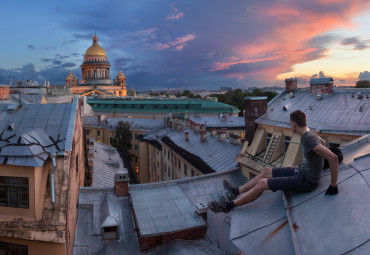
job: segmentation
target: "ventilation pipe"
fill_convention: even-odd
[[[52,165],[52,169],[50,177],[51,189],[52,202],[54,205],[55,201],[55,190],[54,179],[54,175],[56,167],[56,155],[54,152],[52,155],[51,153]]]

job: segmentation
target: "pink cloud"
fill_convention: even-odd
[[[233,77],[238,78],[250,75],[260,75],[261,79],[271,80],[280,74],[286,72],[291,69],[293,65],[326,57],[328,53],[328,49],[323,48],[319,45],[311,46],[310,41],[314,38],[336,29],[354,27],[352,20],[357,14],[365,10],[369,5],[369,1],[365,0],[356,0],[350,1],[338,0],[312,0],[313,3],[306,5],[298,1],[272,2],[267,10],[266,5],[262,2],[250,7],[256,15],[260,15],[263,19],[262,23],[265,25],[267,30],[263,33],[257,34],[253,39],[243,43],[234,44],[232,47],[232,53],[230,57],[226,57],[213,63],[209,70],[215,72],[219,72],[226,77]],[[258,71],[246,64],[257,64],[261,66]],[[246,71],[240,71],[244,67]]]
[[[184,14],[181,12],[179,12],[179,13],[171,15],[170,14],[167,18],[167,20],[177,20],[183,18]]]
[[[187,44],[187,42],[188,42],[195,39],[195,35],[193,34],[187,34],[187,35],[180,37],[178,37],[172,41],[170,41],[166,43],[158,43],[152,48],[155,50],[163,50],[171,48],[173,48],[178,51],[182,51]]]

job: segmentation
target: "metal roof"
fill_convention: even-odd
[[[325,192],[330,183],[330,171],[327,169],[323,172],[319,187],[310,193],[279,192],[266,192],[257,200],[249,204],[236,208],[232,211],[231,230],[230,237],[235,245],[246,254],[361,254],[368,254],[370,246],[370,219],[368,215],[370,208],[370,137],[367,135],[348,144],[343,147],[344,161],[340,164],[338,182],[339,194],[334,196],[324,196]]]
[[[172,233],[191,228],[205,226],[206,224],[201,216],[197,215],[193,206],[186,197],[178,185],[171,184],[173,185],[140,185],[130,186],[130,193],[132,204],[139,230],[140,236],[144,237],[160,235]]]
[[[199,124],[205,124],[207,129],[208,128],[234,128],[232,129],[238,128],[244,130],[245,128],[245,118],[243,117],[230,117],[228,116],[224,118],[223,117],[215,116],[203,116],[201,117],[190,117],[190,121],[191,120]]]
[[[234,160],[237,154],[240,154],[241,146],[231,144],[226,140],[222,142],[219,142],[217,137],[213,137],[208,133],[206,133],[206,141],[202,142],[200,138],[201,136],[200,132],[194,134],[193,130],[187,128],[180,131],[174,132],[166,136],[177,146],[182,149],[199,158],[206,164],[215,171],[223,171],[235,168],[237,164]],[[189,132],[189,141],[185,141],[185,132]],[[163,137],[161,142],[164,142]],[[191,163],[195,162],[188,162]]]
[[[328,78],[323,78],[311,79],[310,82],[311,85],[316,84],[325,84],[332,83],[335,81],[330,77],[326,77]]]
[[[115,147],[110,146],[94,141],[94,145],[90,147],[90,152],[94,153],[93,154],[93,181],[91,186],[99,188],[106,187],[114,187],[114,178],[115,174],[119,171],[123,171],[127,173],[129,171],[125,168],[123,160]]]
[[[113,188],[90,188],[82,187],[80,191],[78,210],[78,217],[76,229],[74,255],[97,254],[140,254],[140,249],[135,230],[135,225],[128,197],[115,197]],[[180,208],[184,207],[185,211],[190,210],[189,203],[191,206],[197,202],[207,203],[220,197],[224,193],[222,183],[225,178],[234,185],[239,186],[246,182],[246,177],[241,173],[240,169],[234,169],[229,171],[171,181],[147,184],[133,185],[129,185],[129,192],[131,195],[133,190],[145,193],[137,195],[151,197],[150,201],[146,200],[141,206],[148,205],[151,209],[156,210],[154,204],[161,200],[165,201],[169,196],[176,195],[177,201],[171,198],[167,201],[175,202],[174,208]],[[207,220],[208,224],[207,229],[206,239],[188,241],[180,240],[176,240],[164,245],[157,247],[150,251],[141,253],[150,255],[159,254],[197,254],[214,255],[222,254],[226,255],[231,254],[237,254],[237,249],[233,243],[229,240],[230,226],[230,214],[214,214],[208,212]],[[112,213],[116,212],[120,221],[119,230],[119,240],[102,240],[101,235],[101,223],[102,215],[106,209],[109,197],[112,203],[117,205],[109,208]],[[181,218],[178,220],[171,217],[166,217],[161,221],[154,220],[163,229],[171,225],[173,221],[183,221]],[[145,211],[151,219],[153,213],[157,215],[154,211],[147,212],[144,210],[137,212],[144,217]],[[174,215],[176,209],[169,209],[170,215]],[[171,191],[161,193],[160,190],[164,191],[170,186]],[[155,193],[149,194],[145,194],[150,190],[155,190]],[[135,199],[135,204],[139,201]]]
[[[65,104],[28,104],[21,107],[12,107],[13,105],[0,105],[0,164],[28,166],[38,167],[42,165],[50,153],[65,151],[71,151],[78,103],[76,99],[73,103]]]
[[[370,94],[370,89],[339,89],[328,95],[323,95],[321,100],[318,100],[317,95],[312,95],[305,91],[296,90],[292,99],[286,92],[280,94],[269,103],[267,108],[267,112],[257,119],[255,123],[287,128],[290,128],[290,113],[296,110],[300,110],[306,113],[308,125],[311,129],[326,133],[331,133],[355,135],[361,136],[370,132],[370,98],[367,98],[366,94]],[[358,100],[357,93],[362,92],[364,96]],[[283,107],[289,104],[289,110]]]

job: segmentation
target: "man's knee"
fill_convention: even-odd
[[[270,189],[268,187],[267,178],[262,178],[259,180],[258,181],[255,186],[256,189],[261,190],[266,190]]]
[[[261,174],[262,172],[262,177],[267,178],[271,178],[272,176],[272,168],[268,167],[266,167],[262,169]]]

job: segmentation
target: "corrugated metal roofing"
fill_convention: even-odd
[[[8,112],[8,105],[0,105],[0,164],[31,166],[36,167],[41,166],[46,159],[48,154],[63,151],[71,151],[72,147],[72,141],[78,104],[77,99],[73,103],[67,104],[43,104],[39,105],[35,104],[22,105],[21,107]]]
[[[154,236],[172,233],[187,229],[206,225],[201,216],[197,215],[193,206],[186,197],[178,185],[136,185],[134,186],[130,186],[130,192],[133,208],[140,233],[142,237]]]
[[[312,129],[326,133],[348,134],[361,136],[370,132],[370,98],[367,98],[366,94],[370,94],[370,89],[349,89],[345,90],[335,90],[331,95],[323,95],[323,100],[318,100],[316,95],[312,95],[305,91],[296,90],[293,99],[285,92],[275,97],[273,101],[268,104],[267,112],[257,119],[255,123],[290,128],[290,113],[296,110],[300,110],[306,113],[308,122],[308,126]],[[357,98],[356,92],[362,92],[364,96],[360,99]],[[292,105],[288,110],[284,110],[284,106],[288,104]]]
[[[370,219],[368,215],[370,208],[370,136],[367,135],[348,144],[343,147],[344,161],[340,164],[338,180],[339,194],[332,196],[324,196],[325,192],[330,183],[331,177],[328,168],[324,171],[318,188],[308,193],[296,193],[292,192],[280,193],[265,192],[260,198],[249,204],[237,208],[232,211],[231,232],[230,237],[236,246],[246,254],[353,254],[366,255],[370,247]]]
[[[226,140],[222,142],[218,141],[217,137],[212,137],[209,133],[205,133],[207,137],[205,142],[201,142],[200,136],[201,138],[200,132],[195,134],[191,129],[187,128],[180,131],[174,132],[166,136],[179,147],[198,157],[206,164],[215,171],[223,171],[235,168],[237,165],[234,159],[239,152],[240,154],[241,146],[231,144]],[[189,132],[189,141],[185,141],[185,132]]]
[[[330,77],[326,77],[328,78],[323,78],[311,79],[310,82],[311,85],[316,84],[325,84],[332,83],[335,81]]]
[[[95,141],[93,146],[90,147],[90,151],[93,152],[93,178],[92,187],[100,188],[105,187],[114,187],[114,177],[117,171],[121,170],[126,172],[129,171],[125,168],[123,160],[120,155],[116,148]]]
[[[190,117],[191,120],[199,124],[205,124],[207,128],[239,128],[244,130],[245,128],[245,118],[243,117],[224,117],[226,118],[215,116],[204,116],[200,117]]]

